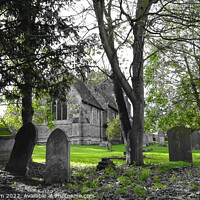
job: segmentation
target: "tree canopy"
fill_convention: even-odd
[[[148,40],[150,58],[146,63],[145,80],[147,88],[146,109],[146,130],[154,131],[158,129],[167,130],[172,127],[178,125],[186,126],[193,129],[199,129],[199,108],[200,103],[199,98],[199,51],[200,43],[199,45],[200,34],[199,36],[200,24],[199,26],[200,19],[199,14],[200,4],[195,1],[184,1],[178,2],[167,2],[158,15],[163,16],[159,22],[155,18],[151,24],[150,33],[155,32]]]
[[[0,93],[7,99],[22,99],[22,118],[31,120],[33,113],[31,98],[32,100],[32,93],[38,97],[43,93],[48,93],[52,97],[64,98],[66,91],[72,80],[72,73],[84,66],[84,59],[80,65],[80,60],[84,54],[83,41],[82,43],[78,35],[78,27],[74,27],[72,18],[63,16],[61,15],[61,11],[70,4],[71,1],[58,0],[48,0],[43,1],[39,0],[35,1],[31,0],[12,0],[10,1],[3,1],[0,5],[1,22],[0,29],[0,50],[1,54],[0,61]],[[72,61],[77,64],[72,65]]]

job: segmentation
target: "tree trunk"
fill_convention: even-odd
[[[144,97],[143,74],[143,65],[144,63],[143,58],[144,46],[145,32],[145,28],[147,20],[147,17],[151,6],[154,2],[153,1],[145,0],[138,0],[137,2],[136,15],[136,19],[138,19],[134,24],[130,23],[133,29],[134,41],[133,46],[132,44],[133,53],[133,57],[132,68],[133,76],[132,78],[133,92],[137,98],[133,99],[132,98],[133,110],[134,114],[133,115],[133,121],[132,132],[130,135],[130,143],[131,155],[133,155],[131,162],[135,162],[136,165],[143,165],[143,144],[144,122]]]
[[[126,162],[128,165],[131,161],[130,157],[130,148],[129,133],[131,130],[131,125],[129,116],[126,104],[124,97],[124,94],[121,86],[115,75],[113,75],[112,78],[114,86],[114,91],[118,108],[119,116],[121,125],[122,133],[124,141],[124,143],[126,147]]]
[[[21,89],[22,99],[22,120],[24,126],[27,122],[32,122],[33,113],[34,113],[32,105],[32,88],[30,84],[31,78],[31,74],[30,76],[27,72],[27,74],[24,74],[25,81],[25,85],[24,86],[23,85]]]
[[[130,164],[136,163],[134,164],[139,165],[143,165],[143,140],[144,122],[144,108],[143,104],[139,102],[135,102],[135,103],[133,106],[134,114],[133,119],[133,123],[131,133],[129,134],[130,138],[130,143],[131,157]]]
[[[25,64],[23,73],[24,77],[24,85],[21,86],[22,102],[22,121],[24,126],[27,122],[32,122],[33,113],[34,113],[32,105],[32,77],[33,79],[30,68],[31,69],[34,67],[32,61],[32,55],[33,57],[35,51],[34,46],[30,37],[31,35],[31,24],[34,24],[34,18],[31,18],[31,14],[27,11],[31,9],[31,1],[29,0],[27,0],[23,6],[24,7],[21,8],[26,10],[25,14],[22,9],[21,15],[23,28],[23,29],[25,36],[24,44],[27,49],[25,57]],[[28,67],[25,66],[28,65]]]
[[[137,0],[136,16],[136,20],[134,22],[131,16],[127,18],[130,22],[133,31],[134,37],[134,42],[132,45],[134,57],[133,56],[132,69],[133,73],[132,82],[132,88],[131,86],[122,72],[120,68],[117,53],[117,49],[115,49],[115,45],[113,33],[114,33],[111,15],[111,11],[109,10],[107,11],[103,0],[93,0],[93,4],[99,28],[100,37],[105,51],[111,66],[112,70],[124,91],[131,102],[133,107],[133,125],[131,130],[128,135],[129,135],[130,147],[130,164],[143,165],[143,157],[142,153],[143,143],[144,119],[144,100],[143,77],[143,57],[144,41],[145,27],[147,19],[147,15],[149,11],[151,5],[154,1],[144,0]],[[111,1],[107,9],[111,9]],[[104,20],[107,19],[107,23],[105,26]]]

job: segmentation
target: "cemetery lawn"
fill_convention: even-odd
[[[152,149],[152,151],[144,152],[145,159],[144,157],[145,166],[131,166],[125,165],[125,160],[119,159],[123,157],[124,145],[114,145],[112,153],[106,150],[108,149],[95,146],[77,146],[71,145],[71,155],[70,164],[71,162],[70,178],[69,182],[65,184],[56,184],[48,186],[44,184],[43,175],[45,168],[45,146],[36,146],[34,150],[32,158],[33,162],[30,163],[28,176],[15,176],[5,171],[5,162],[0,162],[0,199],[58,199],[67,199],[80,200],[84,199],[97,200],[109,199],[113,200],[120,199],[127,199],[143,200],[150,199],[154,200],[161,199],[179,199],[183,200],[196,199],[200,199],[200,182],[199,178],[200,172],[200,150],[193,151],[193,164],[184,162],[169,162],[168,149],[167,147],[149,146],[143,149]],[[96,169],[97,164],[104,157],[113,157],[112,161],[116,164],[116,168],[109,167],[104,170],[98,171]]]
[[[99,147],[96,145],[89,145],[91,146],[85,145],[80,146],[76,145],[71,145],[70,148],[70,165],[74,167],[92,167],[97,166],[98,162],[100,162],[103,157],[112,157],[117,159],[112,159],[113,162],[118,166],[125,164],[125,160],[121,159],[124,157],[125,146],[123,145],[113,145],[113,151],[109,151],[104,147]],[[189,165],[190,165],[190,163],[184,162],[169,162],[169,160],[168,147],[161,147],[156,145],[152,145],[152,146],[145,147],[144,149],[152,149],[152,151],[143,153],[145,157],[144,160],[145,165],[161,165],[164,167],[183,167]],[[45,163],[46,147],[44,146],[35,146],[32,158],[34,162]],[[196,165],[200,165],[200,150],[193,150],[193,164]]]
[[[76,145],[70,145],[70,165],[74,167],[79,167],[96,166],[101,159],[101,158],[106,157],[111,157],[122,158],[124,153],[125,149],[124,145],[113,145],[113,151],[107,151],[107,147],[98,147],[98,145],[89,145],[91,146],[85,145],[80,145],[82,146]],[[32,158],[34,162],[45,163],[46,147],[44,146],[35,146]],[[125,161],[121,159],[113,159],[113,161],[116,165],[120,165],[125,163]]]

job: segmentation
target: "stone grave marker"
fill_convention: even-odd
[[[167,131],[168,140],[169,152],[169,160],[172,161],[179,161],[192,162],[192,153],[190,136],[191,134],[190,130],[184,127],[179,127],[177,126]]]
[[[149,145],[148,137],[146,132],[144,132],[143,137],[143,147],[145,147]]]
[[[194,131],[191,135],[191,141],[192,149],[196,150],[200,150],[200,131]]]
[[[35,126],[32,122],[28,122],[20,128],[15,138],[15,141],[10,157],[5,169],[7,171],[12,172],[19,175],[26,175],[27,173],[28,165],[31,158],[34,147],[37,141],[37,130]]]
[[[15,136],[17,135],[13,134],[12,135],[0,136],[0,161],[2,160],[6,160],[8,161],[14,145],[15,141]]]
[[[44,173],[44,181],[46,185],[50,185],[56,183],[61,183],[68,182],[70,174],[70,146],[69,141],[65,133],[65,132],[60,129],[56,128],[50,135],[47,141],[46,150],[46,167]]]
[[[153,135],[151,133],[147,132],[147,134],[149,145],[152,145],[154,143],[153,139]]]
[[[165,132],[161,130],[159,130],[158,133],[157,137],[157,141],[160,146],[165,146]]]

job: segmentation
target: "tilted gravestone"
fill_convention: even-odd
[[[56,183],[61,183],[68,182],[70,174],[70,147],[68,139],[65,133],[65,132],[60,129],[56,128],[50,135],[47,141],[46,150],[46,167],[44,173],[44,181],[46,185],[50,185]]]
[[[169,152],[169,157],[170,161],[179,161],[192,162],[192,153],[190,136],[191,134],[190,130],[184,127],[175,127],[167,131],[168,140]]]
[[[192,149],[196,150],[200,150],[200,131],[194,131],[191,135],[191,141]]]
[[[19,175],[26,175],[29,162],[31,159],[32,153],[37,140],[37,130],[35,126],[32,122],[28,122],[28,123],[22,126],[19,130],[15,138],[15,142],[8,162],[5,169],[7,171],[12,172]]]

